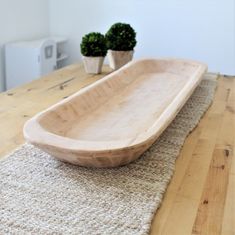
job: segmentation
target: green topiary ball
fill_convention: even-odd
[[[124,23],[114,23],[108,31],[105,36],[106,38],[108,50],[109,49],[117,51],[128,51],[133,50],[136,45],[137,41],[136,40],[136,33],[132,27],[128,24]]]
[[[82,41],[80,45],[80,47],[82,55],[87,56],[97,57],[100,56],[104,57],[107,53],[107,48],[105,36],[98,32],[92,32],[88,34],[87,33],[84,37],[83,35]]]

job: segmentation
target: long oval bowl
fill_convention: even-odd
[[[89,86],[81,90],[64,100],[54,105],[30,119],[24,126],[24,136],[27,141],[53,156],[63,161],[82,166],[91,167],[115,167],[127,164],[135,160],[154,143],[164,130],[172,121],[198,85],[207,69],[206,65],[195,61],[178,59],[143,59],[141,60],[133,61]]]

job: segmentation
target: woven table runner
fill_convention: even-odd
[[[141,158],[126,166],[110,169],[98,169],[75,166],[58,161],[42,151],[31,145],[25,144],[0,162],[0,234],[35,234],[88,235],[125,235],[141,235],[149,233],[152,220],[157,209],[160,205],[165,191],[174,171],[175,161],[187,136],[195,127],[212,102],[217,81],[210,79],[203,79],[175,119],[150,149],[143,154]]]

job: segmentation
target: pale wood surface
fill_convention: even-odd
[[[96,167],[114,167],[127,164],[136,159],[148,148],[152,145],[163,131],[171,122],[190,96],[201,80],[207,68],[207,66],[202,63],[178,59],[144,59],[130,62],[125,66],[91,85],[86,89],[79,91],[72,96],[60,102],[39,114],[25,124],[24,131],[24,135],[27,140],[51,155],[64,161],[83,166]]]
[[[83,61],[84,67],[86,72],[90,74],[99,74],[101,73],[104,60],[104,57],[94,57],[90,56],[90,57],[83,56]]]
[[[214,102],[198,126],[187,139],[182,150],[180,155],[177,160],[175,173],[166,193],[162,204],[156,215],[152,225],[151,235],[160,234],[178,235],[199,234],[205,234],[218,235],[220,234],[231,235],[235,234],[235,161],[234,157],[235,145],[235,79],[229,78],[225,78],[221,76],[219,82]],[[51,75],[10,91],[0,94],[0,158],[12,151],[17,147],[24,143],[22,132],[24,122],[34,115],[85,86],[99,79],[110,71],[105,67],[103,75],[86,75],[81,65],[72,65]]]
[[[134,52],[133,50],[131,51],[120,51],[108,50],[107,56],[109,61],[109,65],[112,69],[116,70],[118,69],[127,63],[132,60]]]

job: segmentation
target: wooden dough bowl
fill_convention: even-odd
[[[61,160],[82,166],[93,167],[115,167],[127,164],[135,160],[156,141],[159,136],[172,121],[190,96],[199,83],[203,74],[207,71],[207,66],[201,63],[187,60],[175,59],[144,59],[130,62],[120,69],[112,73],[35,116],[26,123],[24,127],[24,135],[27,141],[40,148],[51,155]]]

